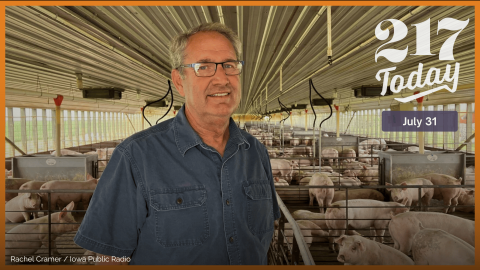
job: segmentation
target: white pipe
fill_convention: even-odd
[[[331,6],[328,6],[327,11],[327,50],[328,63],[331,64],[332,50],[331,31]]]
[[[285,93],[293,89],[297,89],[299,85],[308,80],[315,75],[319,73],[330,66],[330,65],[327,64],[321,68],[302,79],[289,88],[283,93]],[[369,39],[353,49],[339,57],[336,61],[337,62],[345,58],[353,53],[358,50],[368,45],[373,41],[377,39],[375,35]],[[424,6],[420,6],[415,9],[400,19],[400,21],[404,21],[415,15],[428,7]],[[393,24],[386,28],[389,29],[393,28]],[[277,99],[280,95],[275,96],[277,97],[271,98],[273,99]]]
[[[256,63],[254,69],[252,77],[251,75],[252,80],[250,83],[249,88],[247,94],[247,100],[250,95],[254,82],[259,66],[262,61],[263,56],[268,39],[269,34],[273,24],[275,15],[277,8],[278,7],[272,6],[271,6],[269,10],[269,11],[265,28],[263,34],[262,39],[259,50],[258,55],[255,60]]]
[[[264,80],[259,84],[260,90],[265,82],[266,78],[271,78],[273,78],[278,72],[282,72],[281,70],[283,66],[289,58],[295,52],[297,48],[299,48],[301,43],[305,37],[310,31],[316,23],[320,17],[326,9],[326,7],[322,6],[310,23],[294,47],[285,58],[279,58],[283,55],[283,51],[287,48],[288,43],[290,45],[290,41],[297,32],[297,30],[300,26],[303,19],[307,13],[307,7],[304,7],[301,13],[297,19],[295,24],[286,39],[281,49],[277,55],[277,57],[271,66],[272,67],[264,77]],[[279,68],[270,76],[271,70],[278,65],[276,63],[281,59],[283,59],[283,61]],[[256,95],[255,96],[251,99],[255,99]],[[270,79],[269,82],[272,80]],[[248,94],[247,97],[248,100]]]
[[[424,154],[424,132],[418,132],[418,136],[419,150],[419,154]],[[418,111],[423,111],[423,99],[422,102],[418,103],[417,110]]]
[[[215,6],[217,7],[217,11],[219,16],[219,19],[221,24],[225,24],[224,17],[223,13],[222,8],[221,6]]]

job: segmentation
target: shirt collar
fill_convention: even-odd
[[[200,137],[193,129],[187,119],[185,113],[185,105],[180,109],[174,119],[174,134],[177,147],[180,153],[184,156],[186,152],[191,148],[203,143],[202,139]],[[229,123],[229,130],[230,136],[227,145],[232,143],[241,144],[246,143],[248,147],[245,149],[247,149],[251,146],[242,134],[241,135],[241,131],[231,117]]]

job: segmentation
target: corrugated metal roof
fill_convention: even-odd
[[[283,6],[279,7],[237,7],[233,6],[195,7],[134,6],[84,7],[20,7],[8,6],[6,10],[6,74],[7,106],[43,107],[53,107],[51,100],[41,97],[44,92],[76,97],[65,104],[67,108],[74,109],[109,110],[129,112],[138,112],[145,102],[163,96],[167,90],[167,80],[170,76],[168,49],[171,38],[180,32],[204,22],[223,22],[238,33],[243,43],[243,59],[247,62],[242,78],[242,103],[237,112],[244,113],[260,104],[268,110],[278,109],[278,96],[285,105],[308,102],[308,78],[312,77],[315,87],[326,97],[332,97],[333,91],[337,90],[340,104],[353,99],[352,87],[369,84],[382,84],[374,78],[377,71],[384,68],[396,66],[395,73],[407,78],[410,73],[418,69],[418,63],[422,61],[424,76],[430,67],[440,68],[442,77],[447,64],[460,63],[461,69],[458,85],[467,88],[454,94],[448,93],[432,95],[428,101],[432,104],[446,102],[450,100],[472,100],[474,93],[474,7],[346,7],[332,7],[332,35],[333,65],[327,65],[327,16],[326,7]],[[400,19],[408,17],[404,22],[408,28],[408,35],[400,41],[384,47],[402,49],[408,47],[408,54],[405,60],[399,63],[392,63],[381,56],[376,63],[374,57],[376,49],[386,42],[375,39],[353,52],[358,46],[375,36],[375,28],[379,22],[388,19]],[[113,86],[125,88],[124,98],[118,102],[82,103],[81,92],[76,87],[76,73],[83,73],[83,87]],[[456,38],[454,49],[455,60],[440,61],[438,56],[441,45],[455,32],[441,29],[437,36],[437,21],[448,17],[470,21],[468,25]],[[413,24],[417,24],[430,18],[431,56],[412,56],[416,49],[416,30]],[[351,109],[382,107],[388,106],[393,100],[381,100],[365,99],[364,103],[352,105]],[[183,102],[183,98],[174,90],[174,101]],[[283,92],[280,94],[280,67],[283,75]],[[38,95],[20,95],[21,91],[36,91]],[[268,101],[265,103],[265,89],[268,84]],[[405,95],[410,95],[408,88]]]

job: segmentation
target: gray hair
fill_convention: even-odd
[[[237,59],[240,59],[242,46],[239,38],[235,32],[231,29],[223,24],[217,22],[213,23],[205,23],[190,29],[183,33],[181,33],[174,37],[170,45],[170,56],[172,69],[178,69],[182,78],[184,79],[183,68],[178,68],[183,62],[185,54],[185,49],[187,45],[188,39],[195,34],[201,32],[216,32],[226,37],[232,44],[234,48]]]

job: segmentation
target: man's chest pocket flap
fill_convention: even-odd
[[[164,189],[152,191],[151,196],[151,204],[154,209],[158,211],[165,211],[185,209],[200,206],[204,204],[207,198],[205,188],[202,186],[195,186],[191,187],[185,187],[168,189]]]
[[[254,200],[259,200],[272,199],[272,193],[271,188],[269,183],[265,181],[261,181],[263,182],[256,182],[252,183],[248,186],[244,187],[246,195],[251,199]]]

